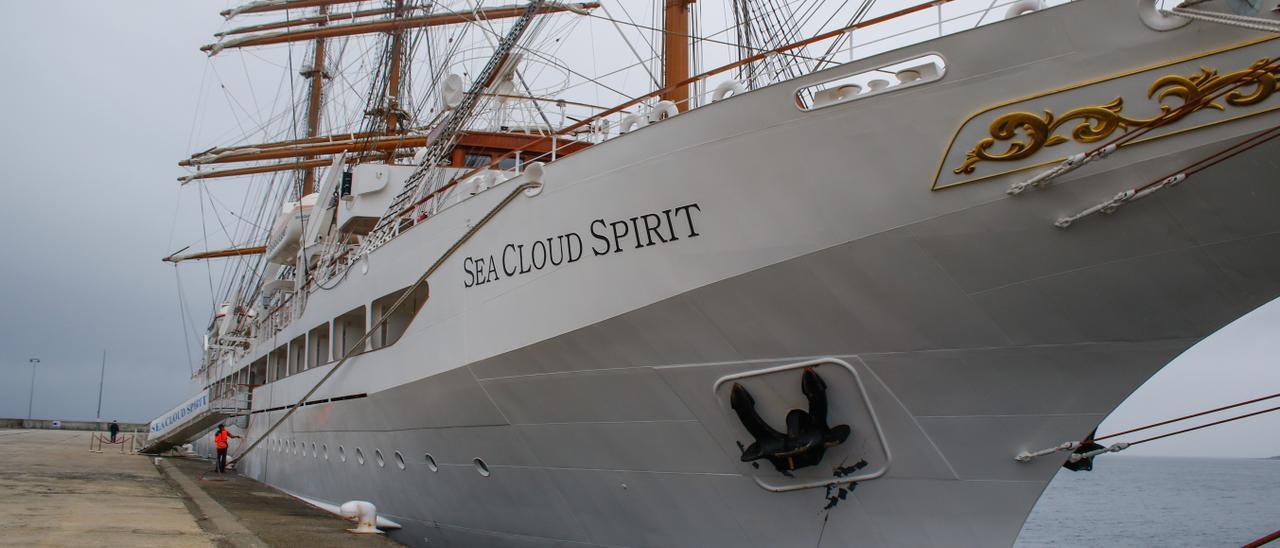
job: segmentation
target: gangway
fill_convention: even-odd
[[[237,388],[215,392],[211,389],[207,389],[151,422],[146,442],[140,452],[158,454],[190,442],[197,439],[228,419],[247,415],[250,410],[250,393],[248,388]]]

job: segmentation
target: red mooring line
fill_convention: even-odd
[[[1280,539],[1280,530],[1275,531],[1275,532],[1244,545],[1243,548],[1256,548],[1264,545],[1276,540]]]
[[[1269,395],[1213,409],[1179,417],[1144,426],[1139,427],[1128,430],[1094,438],[1094,441],[1097,441],[1144,430],[1214,413],[1280,397],[1280,393]]]

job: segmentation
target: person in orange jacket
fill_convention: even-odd
[[[228,445],[229,438],[240,438],[242,437],[230,433],[223,425],[219,425],[215,433],[214,438],[216,453],[216,467],[219,474],[225,473]]]

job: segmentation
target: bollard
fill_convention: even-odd
[[[357,522],[357,528],[347,530],[354,533],[369,534],[380,534],[383,532],[376,528],[376,508],[372,503],[365,501],[349,501],[341,505],[340,512],[343,517]]]

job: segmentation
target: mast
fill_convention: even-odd
[[[689,29],[690,12],[688,7],[697,0],[664,0],[663,57],[663,88],[670,88],[660,95],[661,99],[674,102],[681,113],[689,109],[689,89],[688,84],[677,85],[689,78],[689,55],[691,40]]]
[[[399,93],[402,70],[403,45],[405,29],[397,29],[392,31],[392,42],[390,50],[390,68],[385,100],[386,110],[386,135],[395,135],[399,129],[400,99]],[[400,19],[403,15],[403,0],[395,0],[394,7],[393,19]],[[386,163],[391,164],[395,162],[395,154],[387,153]]]
[[[325,67],[325,39],[321,37],[315,40],[313,67],[305,76],[310,78],[310,95],[307,122],[307,131],[306,135],[308,139],[317,137],[319,130]],[[299,198],[310,194],[314,191],[315,175],[315,167],[307,167],[304,172],[304,182]],[[318,10],[321,17],[328,15],[328,5],[321,5]],[[324,26],[326,22],[322,20],[317,23],[318,26]],[[305,160],[313,160],[313,157],[309,157]]]

